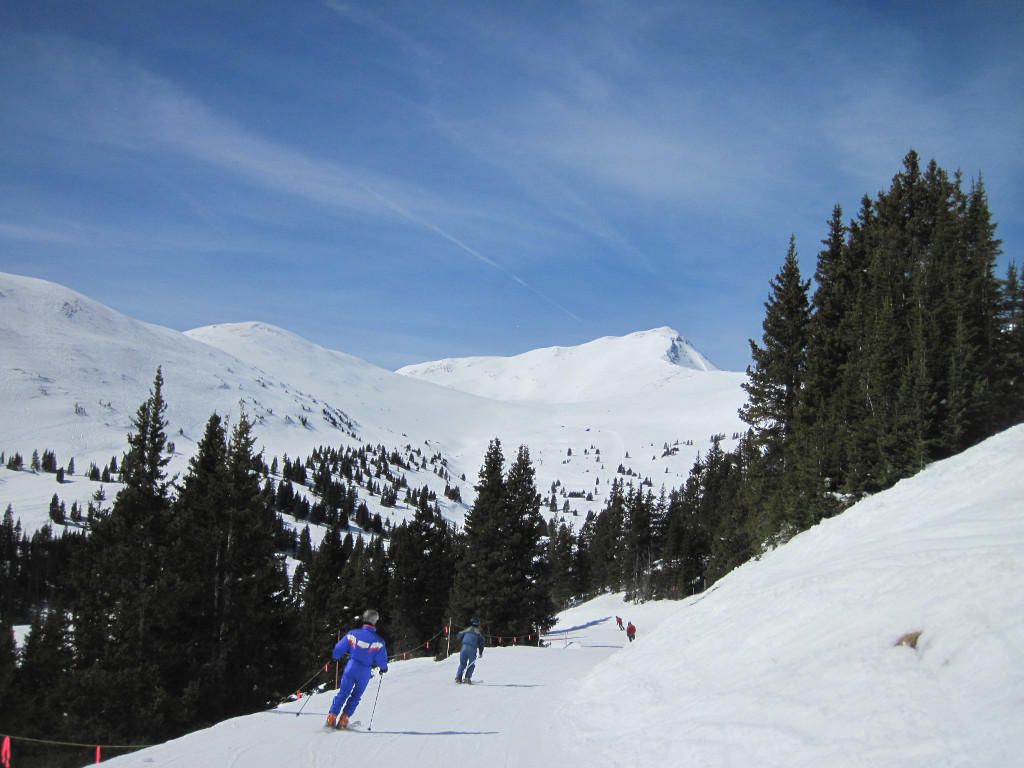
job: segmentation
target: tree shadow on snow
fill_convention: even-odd
[[[361,728],[349,731],[355,733],[365,733],[387,735],[437,736],[448,736],[457,735],[468,736],[491,735],[497,735],[500,731],[439,731],[429,732],[406,730],[408,731],[365,730]]]
[[[282,715],[286,715],[295,717],[300,716],[315,716],[326,719],[327,711],[320,712],[313,710],[299,712],[282,709],[271,709],[263,712],[262,714]]]
[[[478,683],[474,683],[473,686],[494,687],[501,687],[524,688],[542,687],[542,684],[498,684]]]
[[[551,638],[553,642],[555,640],[555,636],[570,632],[577,631],[595,626],[611,620],[611,615],[600,619],[596,619],[587,623],[567,628],[557,628],[548,633],[546,636]]]

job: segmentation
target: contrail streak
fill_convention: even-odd
[[[408,210],[371,188],[356,179],[351,179],[355,184],[406,219],[436,234],[477,259],[506,275],[524,288],[578,322],[583,322],[579,317],[552,299],[531,286],[512,272],[463,242],[439,226],[425,218]]]

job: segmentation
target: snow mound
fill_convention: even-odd
[[[590,674],[574,700],[582,736],[595,746],[613,747],[603,765],[663,765],[667,754],[687,755],[686,764],[732,766],[989,766],[1017,764],[1024,744],[1024,616],[1024,517],[1020,500],[1024,498],[1024,424],[948,460],[939,463],[798,536],[787,545],[732,572],[707,594],[693,599],[636,650]],[[621,709],[601,694],[612,689],[642,717],[623,718]],[[915,648],[897,643],[908,632],[921,632]],[[619,723],[613,736],[602,726],[612,717]]]

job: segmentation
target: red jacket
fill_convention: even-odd
[[[628,622],[626,630],[628,638],[634,638],[636,631],[636,627],[630,622]]]

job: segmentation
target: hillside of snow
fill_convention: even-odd
[[[54,492],[69,509],[76,500],[83,509],[98,486],[82,477],[92,462],[101,468],[124,453],[132,417],[148,396],[158,366],[163,372],[169,438],[176,446],[170,472],[183,473],[213,411],[234,421],[243,408],[267,457],[306,457],[317,446],[347,447],[374,446],[440,456],[467,504],[472,502],[474,486],[489,440],[499,437],[509,462],[520,444],[529,446],[542,495],[557,482],[559,510],[568,499],[571,518],[602,507],[620,466],[631,474],[617,477],[638,483],[648,478],[654,490],[681,486],[698,454],[707,452],[712,434],[732,435],[744,428],[736,413],[744,401],[743,374],[714,370],[666,329],[586,345],[512,358],[502,365],[509,382],[503,398],[485,396],[484,382],[494,382],[493,371],[478,369],[476,386],[467,372],[462,390],[385,370],[350,355],[320,347],[282,329],[256,322],[218,325],[182,333],[136,321],[61,285],[0,273],[0,450],[8,457],[20,452],[27,466],[34,451],[53,450],[61,467],[74,458],[76,473],[57,486],[52,475],[0,469],[0,510],[10,504],[27,531],[43,525]],[[437,493],[444,515],[460,524],[467,506],[441,497],[445,482],[428,467],[409,472],[410,487],[428,486]],[[402,517],[405,509],[385,510],[361,493],[373,513]],[[538,360],[547,358],[555,375],[544,374]],[[567,399],[569,390],[592,394]],[[593,400],[601,385],[608,396]],[[108,501],[117,488],[107,485]]]
[[[466,765],[618,767],[663,766],[734,768],[884,768],[985,767],[1018,765],[1024,748],[1024,562],[1024,424],[940,463],[798,536],[784,546],[732,572],[706,593],[681,601],[634,605],[610,594],[565,612],[543,647],[489,648],[478,664],[475,687],[453,685],[456,659],[393,661],[386,677],[372,681],[355,716],[363,724],[354,732],[326,732],[322,727],[331,699],[329,692],[282,704],[274,710],[236,719],[108,762],[119,768],[182,768],[205,765],[269,768],[289,764],[326,768],[356,761],[381,768]],[[614,625],[616,614],[637,624],[637,640],[631,645]],[[915,647],[897,644],[906,633],[918,633]]]
[[[665,327],[621,337],[606,337],[575,347],[555,347],[535,350],[512,357],[475,357],[443,360],[404,367],[398,370],[399,374],[497,400],[571,403],[611,399],[622,400],[649,394],[661,388],[670,387],[678,380],[695,378],[694,373],[719,370],[673,329]]]

